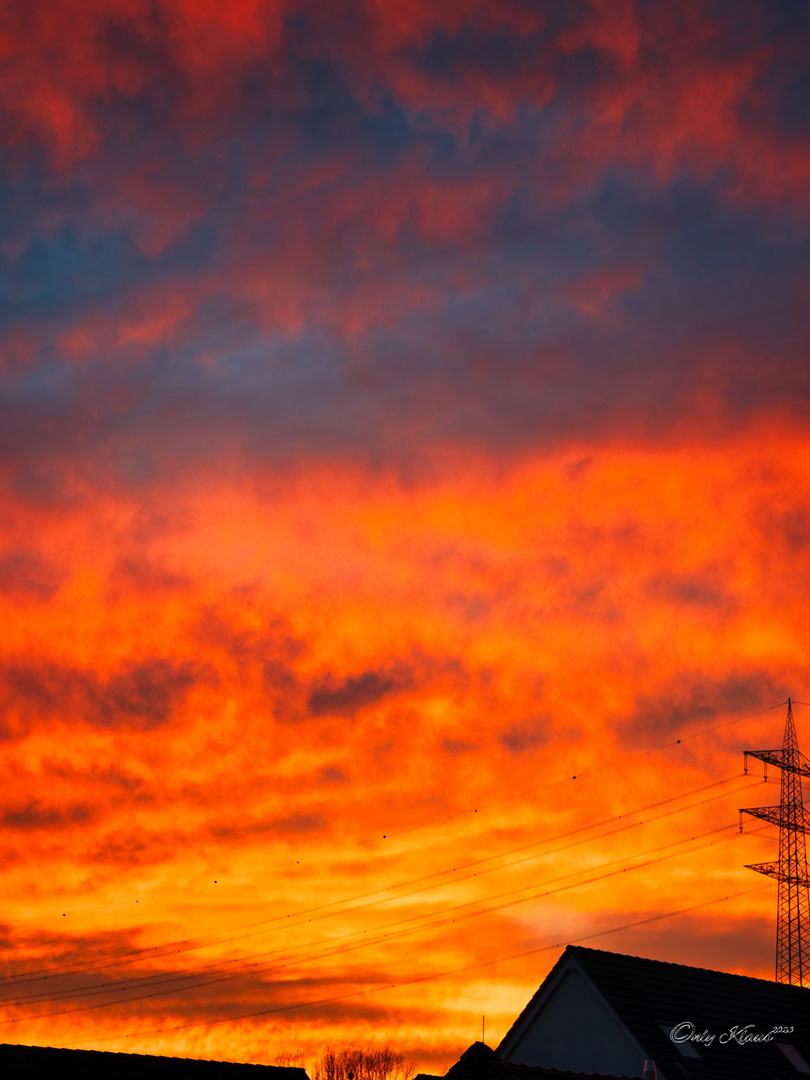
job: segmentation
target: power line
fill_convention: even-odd
[[[242,970],[234,971],[230,968],[224,968],[220,965],[218,969],[210,970],[207,978],[199,978],[204,973],[198,969],[194,972],[184,973],[164,973],[158,976],[153,976],[144,982],[143,977],[135,980],[125,980],[126,985],[120,985],[120,992],[125,992],[135,981],[141,986],[165,986],[170,982],[176,983],[181,982],[193,982],[193,985],[160,990],[147,995],[143,994],[122,1000],[105,1002],[69,1010],[63,1010],[29,1017],[11,1021],[12,1023],[23,1022],[27,1019],[34,1020],[45,1016],[64,1015],[69,1012],[83,1011],[87,1009],[93,1009],[108,1005],[124,1004],[133,1001],[142,1000],[156,996],[175,995],[217,982],[237,978],[242,978],[251,973],[260,974],[255,969],[259,966],[257,962],[253,962],[244,959],[240,962],[237,958],[233,963],[241,964]],[[347,949],[362,948],[369,943],[378,943],[382,940],[388,940],[408,934],[425,932],[445,925],[456,920],[450,918],[447,913],[453,911],[460,912],[464,907],[469,908],[474,904],[480,904],[482,901],[469,901],[464,904],[457,905],[444,911],[439,919],[430,913],[412,917],[407,920],[398,920],[390,924],[385,924],[390,928],[401,927],[398,931],[386,933],[380,939],[378,931],[376,938],[373,936],[365,942],[360,941],[353,945],[346,944],[317,953],[299,954],[293,958],[294,962],[302,963],[311,962],[316,959],[320,960],[329,955],[334,955]],[[699,789],[653,803],[646,807],[631,811],[625,811],[623,815],[620,815],[571,830],[556,837],[548,838],[530,845],[523,845],[519,848],[515,848],[463,864],[462,869],[468,869],[473,866],[477,866],[503,858],[508,855],[547,845],[557,840],[571,836],[578,833],[587,832],[620,819],[624,816],[646,811],[647,809],[667,804],[696,793],[731,781],[737,777],[730,777],[723,781],[718,781]],[[675,852],[655,859],[649,859],[645,862],[625,867],[606,873],[601,873],[589,878],[563,885],[555,889],[550,889],[543,893],[536,892],[526,897],[522,896],[507,902],[496,904],[475,910],[469,910],[462,914],[456,914],[459,919],[473,918],[512,906],[569,889],[580,887],[629,870],[639,869],[652,863],[662,861],[662,859],[674,857],[685,852]],[[654,753],[692,738],[695,738],[754,716],[760,715],[780,706],[776,705],[724,723],[694,734],[683,739],[678,739],[627,757],[620,760],[625,762]],[[534,858],[543,857],[543,855],[537,853],[532,855],[525,856],[519,859],[511,860],[501,865],[491,866],[464,877],[452,879],[448,882],[440,882],[428,888],[449,884],[472,877],[502,870]],[[40,1000],[56,1000],[60,997],[71,996],[86,996],[101,992],[108,993],[112,992],[112,987],[108,988],[103,985],[96,990],[91,987],[76,991],[64,990],[48,996],[41,994],[27,996]],[[538,791],[551,788],[568,781],[559,780],[546,785],[541,785],[529,790],[483,805],[480,809],[485,809],[491,806],[499,805]],[[417,883],[421,881],[434,879],[438,877],[446,876],[450,871],[439,871],[407,882],[401,883],[395,886],[390,886],[384,890],[376,890],[372,893],[364,894],[354,899],[364,899],[370,896],[378,895],[382,892],[390,893],[391,888],[400,888],[404,885]],[[189,949],[205,947],[212,945],[223,944],[229,940],[235,940],[233,936],[222,938],[222,931],[215,935],[207,935],[207,941],[200,939],[185,946]],[[383,896],[376,900],[369,901],[372,905],[389,902],[424,891],[424,889],[418,889],[404,894]],[[130,950],[129,955],[133,957],[151,955],[157,952],[161,955],[166,955],[167,945],[152,949]],[[448,815],[442,819],[436,819],[432,822],[426,823],[400,830],[396,835],[416,830],[441,821],[463,816],[463,814]],[[682,812],[694,808],[712,800],[708,799],[692,805],[671,810],[656,816],[652,820],[668,816],[672,813]],[[634,827],[636,823],[632,825],[624,825],[619,828],[589,839],[576,841],[574,843],[591,842],[613,834],[624,829]],[[652,849],[641,856],[632,856],[632,858],[639,858],[664,849],[690,842],[686,839]],[[621,762],[612,762],[605,765],[596,767],[578,775],[582,777],[605,769]],[[434,920],[426,924],[402,930],[404,923],[416,920],[422,921],[426,919]],[[511,890],[506,893],[498,894],[494,897],[485,898],[483,902],[488,903],[492,900],[508,895],[514,894],[515,890]],[[63,970],[77,972],[80,966],[87,972],[88,963],[77,965]],[[102,958],[101,961],[92,961],[89,968],[108,963],[110,958]],[[342,911],[325,913],[317,917],[329,917],[336,914],[346,914],[346,908]],[[579,876],[588,871],[578,871],[573,874],[563,875],[563,878],[575,876]],[[318,905],[318,908],[324,909],[335,906],[336,902],[324,905]],[[305,909],[305,911],[295,913],[297,918],[314,909]],[[276,917],[276,919],[265,921],[265,925],[269,922],[278,922],[282,917]],[[348,847],[357,847],[362,841],[355,844],[344,846],[343,851]],[[226,1017],[219,1021],[211,1022],[223,1022],[237,1018]],[[262,974],[267,970],[267,965],[261,964]],[[441,977],[444,973],[440,973],[435,976],[429,976],[426,978]],[[262,1015],[269,1010],[264,1010],[260,1013],[250,1015]],[[544,852],[545,855],[553,854],[553,850]],[[301,921],[293,924],[286,923],[286,925],[301,925]],[[613,864],[602,864],[600,869]],[[412,979],[403,983],[391,985],[405,985]],[[657,917],[653,918],[641,922],[654,921]],[[49,975],[53,976],[53,969],[49,969]],[[622,928],[614,928],[614,930],[603,932],[608,933]],[[187,1026],[196,1026],[196,1022],[193,1022]],[[551,879],[547,884],[560,879]],[[720,830],[711,830],[711,832],[722,831],[723,826]],[[472,813],[477,813],[479,808],[476,808]],[[688,850],[698,850],[696,846]],[[359,907],[367,907],[369,904],[364,904]],[[344,937],[358,936],[349,934]],[[317,858],[328,853],[321,853]],[[248,969],[244,970],[247,963],[249,965]],[[699,837],[691,837],[692,841]],[[576,775],[570,779],[576,780]],[[291,865],[289,862],[281,865]],[[354,996],[353,994],[339,996]],[[200,1023],[209,1023],[209,1021],[203,1021]],[[664,918],[669,916],[665,915],[659,917]],[[283,1011],[275,1009],[270,1011]],[[697,847],[707,846],[702,844]],[[614,863],[621,860],[613,860]],[[700,907],[706,905],[694,905]],[[681,910],[693,910],[694,908]],[[457,872],[454,867],[453,873]],[[526,886],[527,890],[532,887]],[[669,914],[679,914],[679,912]],[[348,909],[350,913],[352,909]],[[289,1006],[293,1008],[297,1006]]]
[[[332,1003],[359,996],[443,978],[499,963],[503,963],[615,933],[680,915],[762,890],[765,885],[752,888],[687,907],[566,940],[460,967],[396,982],[339,995],[231,1016],[188,1022],[172,1026],[97,1038],[90,1044],[82,1044],[82,1048],[100,1043],[142,1036],[169,1033],[194,1027],[215,1025]]]
[[[346,900],[328,902],[285,915],[280,915],[241,926],[238,930],[247,932],[234,934],[230,931],[220,931],[192,939],[183,939],[158,946],[146,947],[65,966],[24,973],[0,979],[0,985],[18,985],[56,976],[102,969],[111,961],[134,962],[141,958],[158,958],[222,944],[270,932],[273,924],[278,924],[275,929],[289,929],[312,920],[350,914],[360,908],[401,899],[437,887],[441,887],[516,865],[534,858],[545,857],[574,846],[634,829],[641,823],[633,821],[613,830],[540,853],[466,875],[458,875],[456,866],[365,893],[358,894]],[[599,820],[528,845],[524,845],[459,865],[458,869],[466,869],[532,848],[544,846],[631,817],[732,782],[746,774],[736,775]],[[757,780],[731,792],[682,807],[678,807],[646,819],[648,823],[696,808],[725,795],[734,795],[762,782]],[[421,889],[390,895],[392,889],[402,888],[440,877],[448,878],[452,874],[452,878]],[[379,897],[364,904],[355,903],[371,897]]]
[[[387,829],[385,834],[376,833],[372,836],[344,845],[309,855],[304,859],[291,859],[266,867],[253,869],[240,874],[219,876],[213,881],[209,878],[193,882],[186,886],[178,886],[171,890],[90,907],[71,910],[70,915],[85,914],[129,905],[140,904],[198,889],[205,884],[219,884],[229,881],[236,881],[296,865],[307,863],[378,842],[382,839],[390,839],[465,817],[575,781],[681,744],[755,717],[783,706],[787,702],[781,702],[765,708],[702,730],[600,765],[584,769],[570,776],[563,777],[543,785],[537,785],[517,793],[484,803],[479,803],[475,808],[437,817],[421,823],[397,829]],[[16,928],[50,920],[55,915],[51,914],[17,922]]]
[[[231,971],[230,963],[224,967],[220,961],[206,966],[181,972],[171,972],[119,980],[78,988],[68,988],[50,993],[37,992],[0,999],[0,1005],[19,1004],[24,1001],[32,1002],[57,1000],[62,997],[83,997],[132,988],[136,983],[142,986],[156,985],[183,979],[200,979],[206,970],[210,975],[218,975],[226,971]],[[533,886],[522,886],[498,894],[445,907],[439,912],[422,913],[388,923],[374,929],[375,934],[419,920],[435,919],[437,914],[442,916],[440,920],[402,932],[404,934],[421,931],[455,921],[446,917],[451,912],[460,912],[467,908],[507,896],[513,897],[518,894],[518,899],[509,903],[465,913],[460,919],[491,912],[515,903],[522,903],[550,893],[535,893],[528,897],[521,895]],[[275,956],[275,960],[306,962],[379,941],[383,938],[365,938],[366,930],[354,930],[342,935],[328,938],[330,946],[325,952],[306,952],[279,953],[274,950],[252,954],[251,958],[234,959],[232,963],[240,963],[255,967],[255,957]],[[640,858],[735,828],[735,825],[724,825],[700,834],[660,845],[631,857]],[[581,869],[546,880],[538,888],[590,872],[594,869],[602,870],[623,862],[623,857],[600,864],[594,868]],[[557,892],[615,875],[616,871],[551,891]],[[347,938],[360,938],[360,946],[339,946],[333,949],[334,942]],[[388,933],[382,936],[389,939],[402,934]],[[636,866],[624,866],[621,871],[634,870]],[[752,831],[749,835],[754,835],[762,829]],[[693,851],[707,845],[698,845]],[[674,855],[683,854],[675,851]]]
[[[396,938],[439,928],[466,919],[488,914],[531,901],[543,898],[642,868],[710,846],[714,846],[714,840],[681,851],[677,851],[628,866],[622,866],[580,881],[573,882],[543,891],[544,886],[590,871],[585,870],[552,878],[535,888],[536,892],[496,904],[490,904],[491,900],[522,893],[524,889],[514,889],[476,901],[471,901],[446,909],[438,919],[432,914],[411,917],[404,920],[396,920],[387,927],[396,927],[419,918],[434,920],[426,925],[380,934],[381,928],[377,928],[375,937],[362,939],[353,945],[346,944],[313,954],[277,955],[274,960],[259,967],[257,961],[242,961],[244,967],[247,963],[247,970],[225,973],[227,969],[221,967],[210,972],[208,977],[201,977],[201,973],[184,976],[168,974],[144,979],[128,980],[128,985],[119,986],[122,993],[131,988],[134,982],[138,982],[143,986],[161,986],[168,982],[198,980],[189,986],[138,994],[131,997],[43,1013],[1,1021],[0,1024],[10,1024],[45,1018],[68,1015],[165,996],[173,996],[206,986],[280,969],[279,964],[281,959],[287,960],[282,969],[292,960],[299,964],[310,962],[351,950],[390,941]],[[736,822],[683,840],[656,847],[634,857],[643,858],[671,847],[681,845],[695,839],[701,839],[728,830],[735,830],[718,844],[739,838]],[[449,913],[484,902],[489,906],[451,917]],[[57,996],[35,995],[38,1004],[57,999]],[[593,869],[603,869],[622,861],[618,858]],[[92,990],[85,993],[79,991],[71,995],[77,997],[92,995]],[[105,990],[97,989],[97,993],[112,993],[113,987]],[[358,931],[344,936],[360,936]],[[66,991],[63,996],[72,996]],[[526,891],[533,887],[527,885]]]

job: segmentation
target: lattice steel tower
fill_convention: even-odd
[[[779,861],[752,865],[747,867],[776,879],[778,884],[776,960],[776,981],[801,986],[810,986],[810,885],[806,849],[806,833],[810,825],[810,813],[804,809],[802,797],[802,777],[810,777],[810,761],[799,751],[791,703],[789,698],[782,749],[778,750],[745,751],[745,772],[749,755],[761,760],[781,769],[781,800],[779,805],[740,810],[779,827]]]

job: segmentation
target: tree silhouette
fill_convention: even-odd
[[[370,1049],[348,1048],[337,1050],[328,1047],[316,1062],[312,1074],[312,1080],[411,1080],[416,1072],[416,1063],[405,1059],[404,1055],[387,1045]]]

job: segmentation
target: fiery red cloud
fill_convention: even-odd
[[[0,16],[0,137],[3,147],[0,344],[0,591],[3,603],[0,696],[6,782],[0,804],[5,905],[0,943],[4,1040],[269,1061],[300,1050],[310,1064],[326,1045],[389,1041],[432,1071],[448,1066],[481,1029],[498,1040],[568,940],[766,976],[772,968],[773,890],[742,868],[773,849],[768,829],[737,830],[737,808],[776,799],[742,771],[742,748],[779,744],[786,697],[805,700],[808,508],[808,20],[793,3],[387,3],[56,3],[6,3]]]

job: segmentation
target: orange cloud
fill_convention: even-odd
[[[661,925],[644,919],[754,887],[742,865],[767,854],[767,836],[737,832],[737,806],[769,801],[740,770],[742,746],[780,738],[780,710],[707,734],[696,734],[799,693],[806,657],[795,575],[803,564],[806,529],[789,511],[804,483],[807,441],[787,434],[763,455],[758,434],[740,436],[733,455],[686,443],[652,457],[619,445],[526,462],[499,476],[472,462],[467,477],[409,489],[337,470],[289,483],[269,500],[256,488],[211,482],[174,491],[175,516],[140,537],[141,563],[132,564],[132,536],[142,510],[124,501],[40,519],[40,548],[59,543],[65,579],[45,591],[9,592],[2,675],[8,784],[2,802],[8,926],[1,964],[9,988],[44,995],[5,1012],[22,1040],[106,1046],[119,1033],[138,1049],[270,1059],[292,1045],[314,1056],[325,1041],[369,1040],[378,1029],[425,1062],[450,1063],[475,1016],[486,1010],[495,1038],[557,955],[553,944],[628,924],[636,928],[599,939],[604,946],[697,961],[699,949],[715,948],[717,965],[767,975],[772,900],[767,890]],[[58,990],[19,980],[20,971],[61,970]],[[743,934],[760,944],[735,956],[731,942]],[[664,792],[685,797],[652,810]],[[117,980],[130,991],[92,989]],[[629,823],[617,816],[648,806]]]

